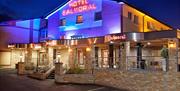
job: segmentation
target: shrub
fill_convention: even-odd
[[[84,69],[76,68],[71,68],[65,73],[68,74],[83,74],[84,73]]]

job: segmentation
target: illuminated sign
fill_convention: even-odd
[[[125,40],[126,39],[126,35],[124,34],[122,35],[107,35],[103,38],[105,38],[104,41],[107,42],[113,41],[116,40]]]
[[[177,38],[179,38],[180,40],[180,30],[177,30]]]
[[[70,1],[69,6],[71,8],[66,9],[62,11],[62,15],[64,16],[76,13],[78,13],[91,10],[95,10],[97,8],[95,4],[93,3],[89,3],[88,0],[76,0],[71,2]]]

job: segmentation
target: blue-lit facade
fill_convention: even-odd
[[[9,39],[8,43],[39,43],[40,36],[41,32],[40,31],[44,29],[44,30],[48,30],[46,28],[46,21],[42,19],[38,18],[40,19],[23,20],[11,21],[0,23],[1,32],[8,32],[6,36],[7,37],[9,37]]]
[[[0,23],[0,42],[1,40],[0,47],[0,66],[4,67],[15,68],[15,64],[21,60],[27,60],[29,59],[25,58],[27,50],[26,49],[29,45],[27,44],[35,43],[39,43],[40,41],[40,36],[45,38],[44,33],[46,33],[47,30],[46,25],[47,25],[46,20],[42,19],[38,18],[40,19],[22,20],[20,20],[4,22]],[[14,46],[13,47],[17,47],[13,50],[8,49],[12,46],[7,45],[9,44]],[[23,58],[19,57],[22,56],[23,56]],[[37,58],[36,56],[35,58]]]
[[[120,19],[121,15],[120,11],[121,5],[116,2],[109,0],[79,0],[80,1],[84,1],[88,2],[85,4],[87,5],[91,5],[92,8],[88,10],[87,8],[83,9],[80,11],[78,11],[77,8],[82,8],[86,5],[81,4],[75,7],[75,10],[77,10],[77,11],[71,11],[74,7],[71,7],[70,4],[78,0],[71,0],[66,4],[64,6],[60,7],[58,11],[53,12],[53,15],[51,15],[47,17],[48,21],[48,37],[54,39],[59,39],[63,38],[67,39],[71,39],[72,36],[82,36],[82,38],[94,37],[103,36],[109,34],[117,33],[121,33],[121,24]],[[76,23],[78,15],[83,17],[83,22],[78,24]],[[65,23],[65,25],[61,26],[59,22],[63,19]],[[95,20],[96,16],[97,17],[100,17],[102,18],[98,20]],[[97,16],[96,15],[98,13],[100,14]],[[63,13],[66,12],[66,14]]]
[[[165,30],[171,30],[170,27],[156,20],[132,7],[122,2],[119,3],[115,1],[109,0],[71,0],[59,8],[58,8],[53,12],[48,15],[45,19],[36,19],[21,21],[16,21],[10,24],[13,29],[5,29],[8,30],[16,30],[13,32],[17,38],[13,40],[11,37],[11,43],[19,43],[15,45],[10,45],[10,49],[11,48],[16,51],[11,51],[11,56],[15,55],[18,49],[19,55],[23,55],[23,60],[28,60],[38,67],[51,64],[58,61],[62,62],[64,67],[70,68],[77,67],[75,66],[88,70],[92,69],[90,65],[94,63],[96,67],[105,68],[117,68],[124,65],[117,64],[120,62],[125,62],[127,57],[125,56],[137,56],[141,58],[134,58],[137,63],[141,61],[143,56],[153,56],[160,55],[160,48],[165,42],[167,45],[170,41],[166,39],[164,43],[160,40],[156,39],[169,38],[173,38],[166,35],[169,33],[176,33],[169,31],[162,31]],[[25,47],[15,46],[20,43],[24,43]],[[157,35],[162,32],[162,37]],[[15,58],[16,60],[20,60],[20,57]],[[21,30],[24,29],[28,31],[23,32]],[[142,45],[148,48],[142,48]],[[21,32],[19,35],[17,31]],[[156,45],[157,40],[159,44]],[[6,23],[2,24],[6,26]],[[155,47],[155,49],[152,48]]]

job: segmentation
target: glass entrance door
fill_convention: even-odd
[[[101,54],[102,58],[102,62],[101,63],[102,67],[106,67],[105,68],[109,67],[108,58],[108,50],[103,50],[102,48],[102,54],[101,52],[102,56]]]

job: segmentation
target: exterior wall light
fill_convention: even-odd
[[[37,49],[41,49],[41,45],[35,45],[34,48]]]
[[[28,54],[28,51],[25,51],[25,54]]]
[[[31,43],[30,46],[30,48],[33,48],[34,46],[35,45]]]
[[[91,51],[91,48],[87,47],[86,50],[87,52]]]
[[[150,41],[149,43],[148,41],[147,45],[151,45]]]
[[[22,53],[20,56],[20,62],[24,62],[22,60],[23,58]]]
[[[115,42],[111,41],[110,40],[110,44],[113,44]]]
[[[169,44],[169,45],[170,48],[174,48],[175,46],[175,44],[172,40]]]
[[[59,54],[57,55],[58,61],[59,64],[60,62],[61,55]]]
[[[73,51],[70,47],[68,50],[68,52],[72,52]]]
[[[14,45],[8,45],[8,48],[14,48],[16,46]]]

